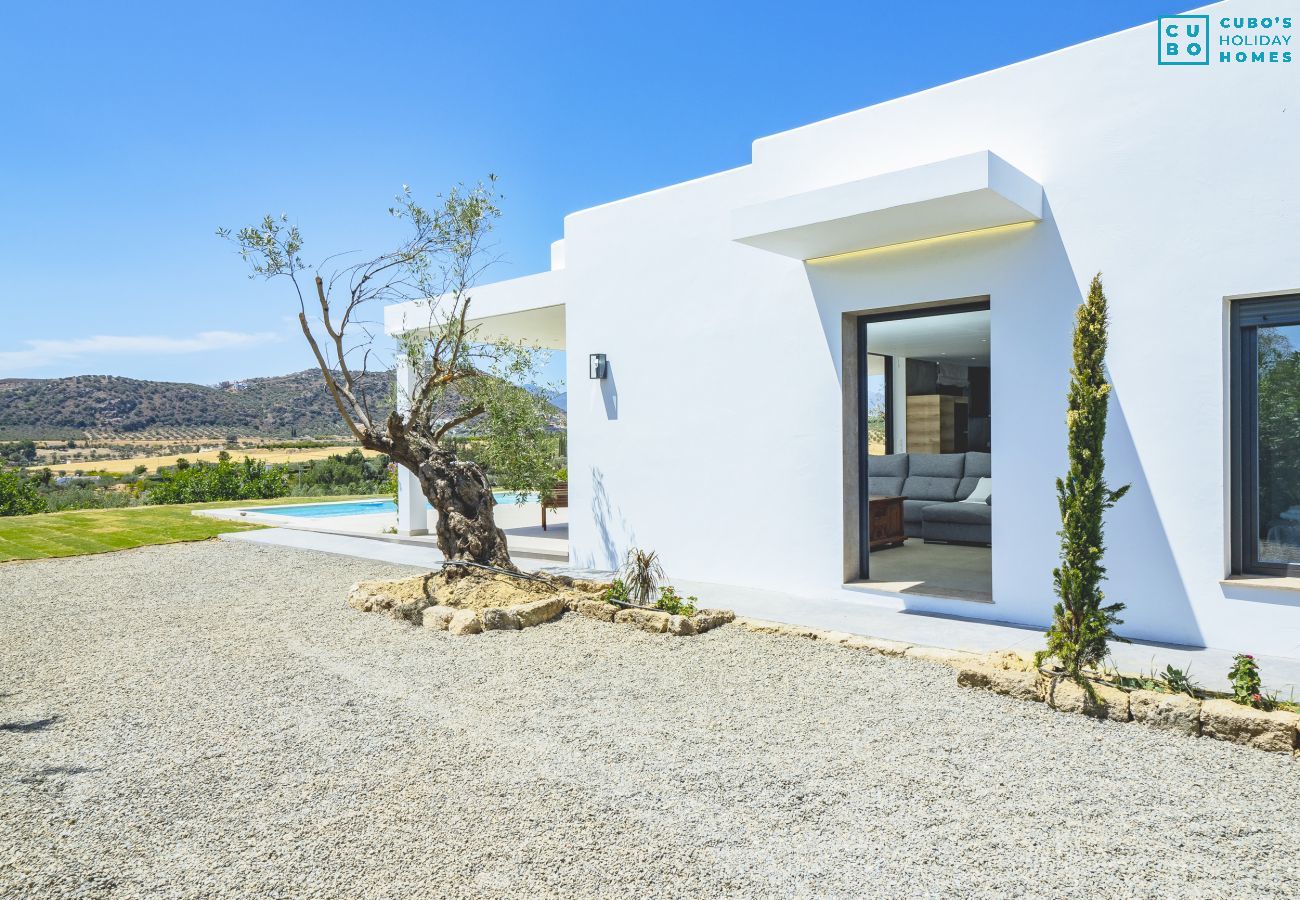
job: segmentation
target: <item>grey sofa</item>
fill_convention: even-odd
[[[909,537],[920,537],[927,542],[932,541],[989,545],[991,541],[991,494],[986,503],[961,502],[972,494],[981,477],[991,477],[991,454],[979,452],[945,454],[902,453],[868,458],[868,495],[903,497],[904,533]]]

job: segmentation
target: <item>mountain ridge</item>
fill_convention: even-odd
[[[48,379],[0,378],[0,438],[61,439],[96,431],[130,435],[160,430],[190,429],[235,432],[266,437],[293,437],[346,434],[346,428],[317,370],[309,369],[285,375],[259,377],[208,385],[140,379],[106,375],[82,375]],[[359,381],[374,407],[374,418],[384,418],[392,407],[392,372],[371,372]],[[448,412],[457,400],[454,396],[447,398]]]

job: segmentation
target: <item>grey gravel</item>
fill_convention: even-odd
[[[1294,897],[1300,855],[1300,780],[1290,758],[1121,724],[1095,722],[982,692],[957,689],[948,669],[799,639],[750,634],[732,626],[688,640],[572,617],[524,631],[460,638],[353,611],[343,601],[350,582],[407,573],[403,568],[278,548],[210,542],[0,567],[0,892],[12,896],[442,896]]]

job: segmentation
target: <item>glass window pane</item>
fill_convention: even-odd
[[[1258,412],[1257,483],[1258,508],[1257,559],[1264,563],[1300,564],[1300,325],[1258,328],[1257,383]]]
[[[886,451],[886,415],[887,411],[886,388],[886,358],[877,354],[867,354],[866,398],[864,397],[866,438],[865,444],[869,455],[884,455]]]

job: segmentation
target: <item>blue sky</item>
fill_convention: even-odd
[[[404,182],[427,198],[451,184],[496,172],[506,199],[493,280],[544,270],[567,212],[747,163],[753,139],[1014,62],[1184,10],[1182,4],[1128,0],[903,4],[878,2],[721,4],[665,2],[605,3],[429,3],[7,4],[0,42],[4,135],[0,143],[0,262],[4,267],[0,376],[45,377],[90,373],[206,383],[299,370],[311,365],[284,285],[248,281],[242,264],[212,232],[284,211],[303,228],[308,260],[344,249],[379,250],[397,233],[386,207]]]

